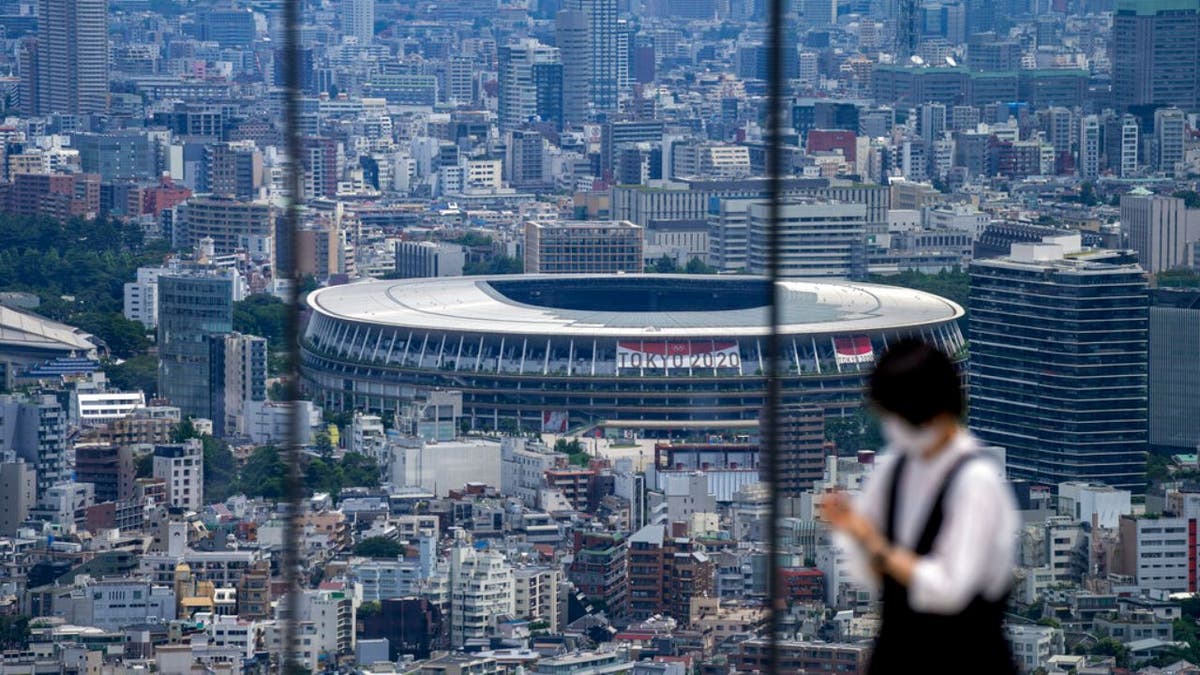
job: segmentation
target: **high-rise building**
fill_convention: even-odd
[[[71,469],[67,455],[67,426],[68,412],[53,395],[46,395],[30,398],[2,395],[0,399],[0,454],[6,461],[16,458],[25,462],[36,471],[36,500],[41,500],[46,491],[56,484],[70,480]]]
[[[1149,327],[1149,441],[1152,448],[1169,450],[1173,452],[1193,452],[1200,444],[1200,359],[1196,358],[1196,345],[1200,344],[1200,291],[1193,289],[1157,289],[1150,292]]]
[[[549,174],[545,154],[546,141],[542,133],[532,130],[515,130],[509,133],[506,151],[507,155],[505,165],[508,181],[511,186],[519,190],[532,189],[541,189],[552,187],[553,181]]]
[[[1186,122],[1184,113],[1181,109],[1173,107],[1156,110],[1154,115],[1155,167],[1157,171],[1167,176],[1174,177],[1184,159],[1185,148]]]
[[[208,418],[213,408],[210,384],[210,355],[207,337],[232,332],[232,312],[235,282],[228,270],[206,270],[161,276],[158,280],[159,311],[157,341],[160,356],[158,393],[180,409],[185,416]]]
[[[360,45],[370,45],[374,37],[375,9],[375,0],[342,0],[341,7],[341,19],[342,31],[345,36],[356,38]]]
[[[268,344],[265,338],[237,333],[209,336],[210,399],[212,408],[208,417],[213,423],[214,435],[219,438],[230,436],[248,436],[247,405],[253,402],[267,401],[266,385]]]
[[[852,278],[864,272],[865,262],[863,245],[867,224],[867,209],[866,205],[816,200],[803,200],[782,204],[780,217],[779,276],[796,278],[813,277]],[[752,274],[765,274],[767,269],[768,239],[770,205],[758,201],[747,206],[747,271]]]
[[[822,479],[825,465],[825,421],[823,409],[818,406],[786,405],[779,408],[776,420],[780,458],[779,474],[773,477],[764,475],[761,480],[768,481],[774,479],[777,491],[785,497],[797,497],[813,488],[813,483]],[[765,464],[760,467],[765,471]]]
[[[1187,265],[1191,247],[1200,239],[1200,219],[1190,218],[1183,199],[1169,196],[1154,194],[1144,188],[1136,188],[1120,198],[1121,227],[1128,240],[1130,247],[1136,251],[1140,263],[1145,270],[1153,274]]]
[[[108,10],[106,0],[38,0],[38,37],[30,75],[36,84],[28,89],[35,98],[29,109],[36,114],[62,113],[80,115],[107,112],[109,88]]]
[[[502,131],[514,129],[535,119],[538,113],[538,74],[534,72],[538,65],[559,64],[559,53],[556,48],[550,47],[530,38],[511,41],[498,49],[499,70],[498,75],[498,123]],[[562,92],[561,68],[560,64],[558,88]]]
[[[457,104],[471,104],[474,100],[474,77],[476,64],[475,59],[469,56],[458,55],[450,58],[447,63],[447,98],[449,102]]]
[[[1100,167],[1101,133],[1100,118],[1096,115],[1086,115],[1081,119],[1079,137],[1078,152],[1079,156],[1077,169],[1080,177],[1085,180],[1095,180],[1099,175]]]
[[[1138,153],[1140,133],[1137,117],[1127,114],[1120,118],[1120,145],[1115,149],[1118,158],[1117,165],[1121,177],[1132,177],[1137,173],[1138,165]]]
[[[947,127],[946,106],[940,103],[923,103],[919,108],[918,125],[919,123],[918,134],[927,144],[931,144],[934,140],[941,138]]]
[[[896,37],[895,55],[898,62],[903,62],[917,53],[922,34],[922,18],[921,3],[917,0],[896,0],[894,17]]]
[[[154,448],[153,461],[153,478],[164,480],[166,485],[168,505],[173,508],[198,511],[203,504],[203,447],[201,441],[193,438],[179,444],[159,445]]]
[[[800,5],[802,16],[802,23],[806,26],[812,28],[825,28],[837,22],[837,0],[802,0]]]
[[[1010,256],[972,262],[970,270],[969,333],[971,341],[969,426],[984,442],[1006,448],[1008,475],[1046,485],[1079,480],[1101,483],[1138,492],[1144,490],[1147,441],[1147,356],[1148,324],[1145,274],[1130,252],[1082,250],[1079,234],[1047,238],[1043,243],[1013,244]]]
[[[566,9],[556,14],[556,40],[563,69],[563,123],[568,126],[579,125],[587,120],[591,93],[591,58],[587,15],[581,11]]]
[[[627,221],[568,221],[546,222],[526,221],[525,228],[524,271],[530,274],[633,273],[643,272],[644,228]]]
[[[591,102],[596,112],[609,113],[616,112],[618,101],[618,72],[619,68],[617,28],[618,24],[617,0],[567,0],[563,9],[575,10],[583,13],[587,21],[590,70],[589,77]]]
[[[1118,0],[1113,17],[1110,41],[1110,57],[1112,65],[1112,94],[1114,104],[1121,112],[1138,105],[1170,105],[1188,109],[1195,108],[1200,98],[1200,0]]]

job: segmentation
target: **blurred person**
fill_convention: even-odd
[[[1015,674],[1017,670],[1002,623],[1013,578],[1019,522],[1012,490],[994,461],[982,455],[980,442],[960,423],[965,407],[960,377],[952,361],[941,350],[912,338],[892,344],[879,359],[868,384],[868,403],[879,418],[886,445],[884,455],[854,503],[843,493],[831,493],[823,501],[823,518],[830,524],[849,559],[851,574],[866,587],[882,590],[882,619],[868,673],[946,673]]]

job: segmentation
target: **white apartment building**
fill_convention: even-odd
[[[542,444],[531,442],[524,438],[506,437],[501,442],[501,490],[502,494],[518,497],[527,507],[536,508],[540,491],[545,485],[545,471],[554,468],[560,456]]]
[[[1014,655],[1023,672],[1032,672],[1040,668],[1046,668],[1050,657],[1065,653],[1064,637],[1061,630],[1050,626],[1009,624],[1007,628],[1008,636],[1012,646]]]
[[[450,639],[452,648],[462,647],[468,640],[490,637],[500,619],[515,616],[515,585],[513,568],[501,553],[458,546],[451,551],[450,581]]]
[[[189,439],[181,444],[155,446],[153,462],[153,477],[164,479],[166,483],[168,503],[171,507],[197,511],[203,506],[203,447],[199,439]]]

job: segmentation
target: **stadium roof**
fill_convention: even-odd
[[[374,280],[320,289],[308,295],[308,304],[321,314],[350,321],[418,329],[473,333],[654,338],[764,335],[767,331],[766,283],[762,278],[728,275],[525,275],[397,280]],[[963,316],[963,308],[946,299],[916,290],[856,282],[791,280],[780,283],[783,334],[836,334],[910,328],[947,322]]]
[[[15,349],[76,352],[81,355],[94,354],[97,347],[91,335],[77,328],[51,320],[41,316],[0,305],[0,351]]]

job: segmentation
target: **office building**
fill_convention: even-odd
[[[207,337],[232,332],[232,311],[234,296],[234,281],[228,270],[209,270],[163,276],[158,279],[159,313],[157,340],[160,358],[158,394],[179,408],[184,416],[207,418],[213,409],[210,382],[210,355]]]
[[[1128,110],[1130,106],[1165,105],[1194,109],[1200,99],[1200,0],[1117,0],[1110,37],[1110,57],[1112,65],[1112,101],[1119,111]]]
[[[252,46],[256,38],[255,16],[250,8],[238,8],[236,9],[212,9],[199,13],[198,18],[200,38],[206,41],[216,42],[223,47],[244,48]]]
[[[71,144],[79,152],[80,164],[84,172],[98,174],[105,181],[139,181],[157,174],[156,148],[147,134],[142,131],[121,131],[102,133],[78,133],[71,136]]]
[[[1174,177],[1181,169],[1180,164],[1184,161],[1185,153],[1186,121],[1184,112],[1178,108],[1172,107],[1156,110],[1154,114],[1154,135],[1155,143],[1154,162],[1156,170],[1165,176]]]
[[[17,530],[29,516],[29,511],[36,503],[37,480],[34,465],[19,460],[0,463],[0,536],[10,537],[15,536]]]
[[[211,411],[206,417],[213,422],[213,434],[218,438],[232,436],[245,437],[249,434],[248,404],[267,401],[266,389],[268,344],[266,338],[236,333],[208,336],[209,350],[210,391]]]
[[[838,9],[836,0],[803,0],[800,4],[803,24],[808,27],[820,29],[828,27],[837,22]]]
[[[1138,261],[1145,270],[1153,274],[1189,265],[1189,259],[1196,242],[1200,240],[1200,218],[1190,216],[1183,199],[1152,193],[1144,188],[1139,187],[1122,196],[1120,202],[1121,227],[1130,247],[1137,252]]]
[[[1175,517],[1139,517],[1132,515],[1121,516],[1118,529],[1121,555],[1113,561],[1113,572],[1134,577],[1138,588],[1163,590],[1172,593],[1196,592],[1196,546],[1194,536],[1189,537],[1189,532],[1195,532],[1195,518],[1187,518],[1181,514]]]
[[[38,0],[38,37],[27,77],[32,78],[32,85],[28,90],[34,99],[28,107],[33,114],[46,115],[55,113],[77,115],[108,112],[109,77],[108,8],[106,0]]]
[[[525,227],[524,270],[529,274],[639,273],[643,270],[644,229],[627,221],[569,221],[545,222],[527,221]]]
[[[581,12],[587,21],[590,70],[587,78],[590,85],[590,99],[594,110],[598,113],[613,113],[617,111],[619,62],[618,45],[618,0],[567,0],[562,8]]]
[[[559,50],[545,45],[532,38],[525,38],[510,42],[498,49],[498,122],[501,130],[506,131],[517,128],[538,118],[539,80],[543,91],[543,98],[549,98],[546,89],[554,87],[552,71],[537,67],[554,64],[559,66],[557,87],[561,97],[562,86]]]
[[[396,243],[395,266],[395,273],[398,278],[419,278],[453,276],[462,276],[465,262],[465,251],[461,245],[426,241],[401,241]]]
[[[867,211],[866,205],[813,200],[790,202],[782,205],[780,217],[779,274],[786,278],[855,278],[865,273],[864,245]],[[770,205],[766,203],[751,203],[747,209],[747,271],[753,274],[766,275]]]
[[[1148,321],[1145,274],[1131,252],[1083,251],[1078,234],[1046,238],[1042,243],[1013,244],[1010,256],[972,262],[969,314],[970,368],[970,428],[986,443],[1005,447],[1009,476],[1051,486],[1066,481],[1088,481],[1141,492],[1145,487],[1145,460],[1147,445],[1147,361]]]
[[[40,501],[50,487],[70,479],[71,469],[68,462],[67,445],[67,412],[53,395],[44,395],[30,398],[2,395],[0,401],[0,456],[22,460],[36,472],[36,485],[35,500]]]
[[[263,196],[262,191],[264,184],[264,168],[262,154],[253,141],[236,141],[205,146],[205,161],[207,170],[204,174],[205,182],[201,190],[219,196],[244,201],[254,201]]]
[[[1197,355],[1200,338],[1200,291],[1189,289],[1160,289],[1150,292],[1149,327],[1149,440],[1152,447],[1177,453],[1192,452],[1200,445],[1200,360]]]
[[[165,481],[168,505],[172,508],[197,511],[203,506],[203,445],[198,439],[190,439],[181,444],[159,445],[154,447],[153,462],[153,477]]]
[[[341,0],[341,21],[342,31],[345,36],[355,38],[360,45],[366,46],[372,43],[374,36],[375,12],[375,0]]]
[[[563,90],[563,123],[567,126],[577,126],[588,120],[591,91],[591,60],[587,14],[578,10],[563,9],[556,16],[555,33],[563,70],[562,76]]]
[[[1101,163],[1100,162],[1101,140],[1102,134],[1099,116],[1094,115],[1087,115],[1082,118],[1080,123],[1077,172],[1083,180],[1093,181],[1099,176]]]
[[[450,552],[450,645],[454,648],[461,648],[470,640],[490,638],[501,617],[513,616],[515,611],[515,582],[513,569],[502,554],[496,551],[482,550],[457,546]]]

